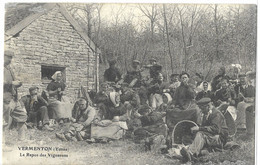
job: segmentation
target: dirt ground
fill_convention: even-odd
[[[181,164],[181,160],[170,158],[164,154],[159,154],[150,152],[146,152],[144,146],[135,143],[129,139],[124,139],[103,144],[99,143],[94,143],[90,144],[85,141],[77,142],[63,142],[55,137],[55,132],[59,132],[62,128],[58,127],[55,131],[51,132],[34,129],[27,129],[27,137],[30,141],[20,142],[17,141],[17,134],[16,130],[11,130],[5,133],[3,140],[3,156],[2,163],[10,165],[20,164],[33,165],[37,164],[44,165],[46,164],[51,165],[63,164],[64,165],[79,165],[83,164],[94,165],[102,165],[106,164],[119,165],[151,165],[172,164],[176,165]],[[215,152],[201,158],[199,162],[192,164],[203,164],[207,165],[214,164],[219,164],[223,165],[234,164],[247,165],[254,164],[254,141],[251,140],[247,141],[237,140],[241,137],[237,136],[234,140],[240,144],[240,148],[234,151]],[[28,150],[28,147],[36,147],[35,151]],[[59,156],[52,158],[53,154]],[[58,157],[60,156],[66,156],[64,157]],[[185,164],[191,164],[190,162]]]

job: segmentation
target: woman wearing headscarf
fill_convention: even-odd
[[[111,120],[114,119],[115,116],[119,116],[119,120],[121,121],[125,121],[129,119],[130,118],[131,106],[129,102],[121,103],[120,96],[121,95],[117,92],[110,92],[109,96],[110,100],[111,101],[109,106],[108,107],[107,117]]]
[[[49,106],[48,106],[50,118],[52,119],[56,119],[59,122],[64,120],[61,119],[64,119],[66,115],[65,116],[63,111],[62,113],[62,104],[61,102],[62,96],[66,86],[64,82],[62,80],[62,75],[61,71],[56,71],[52,77],[53,81],[48,84],[47,89],[49,96]]]

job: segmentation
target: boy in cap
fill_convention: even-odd
[[[37,124],[39,128],[43,128],[45,130],[54,131],[52,130],[54,129],[49,127],[49,123],[48,108],[47,110],[48,103],[42,96],[38,95],[38,90],[39,88],[35,86],[33,86],[29,88],[29,93],[31,94],[22,97],[20,100],[21,105],[26,109],[28,116],[28,117],[27,121],[33,123],[33,126],[37,126]],[[43,124],[40,124],[41,123]]]
[[[201,126],[195,126],[191,128],[192,132],[196,133],[195,139],[194,140],[191,145],[189,145],[187,149],[182,147],[181,152],[185,162],[193,160],[194,156],[198,156],[201,154],[201,150],[205,147],[210,148],[223,148],[227,140],[228,134],[228,129],[226,123],[225,118],[221,112],[212,106],[210,98],[203,98],[197,102],[197,104],[201,110],[202,114],[202,122]]]

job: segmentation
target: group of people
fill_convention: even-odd
[[[56,122],[61,123],[65,122],[71,116],[69,108],[64,108],[62,101],[62,97],[66,86],[62,80],[62,75],[61,71],[55,72],[52,77],[52,81],[48,85],[46,89],[42,91],[42,94],[39,94],[39,87],[33,86],[29,88],[29,94],[21,97],[20,99],[18,98],[17,89],[22,86],[22,82],[16,79],[13,71],[10,66],[14,54],[15,53],[7,49],[4,53],[4,78],[3,111],[3,122],[4,130],[10,129],[17,126],[18,134],[18,139],[22,141],[26,139],[26,132],[27,127],[32,128],[38,128],[44,130],[52,131],[54,130],[50,121],[52,120]]]
[[[60,124],[64,123],[70,123],[67,129],[60,132],[56,133],[56,137],[64,141],[80,141],[84,140],[91,141],[109,139],[119,139],[124,137],[127,132],[134,141],[140,143],[144,143],[148,150],[153,150],[160,151],[166,148],[172,147],[171,136],[177,123],[184,120],[194,121],[197,125],[188,130],[194,133],[194,138],[189,146],[182,148],[181,153],[183,157],[186,161],[191,160],[201,154],[201,150],[207,147],[217,147],[222,148],[228,140],[229,132],[224,113],[230,113],[236,123],[237,128],[247,129],[248,136],[252,136],[255,129],[248,129],[253,124],[248,124],[250,117],[254,116],[255,88],[251,82],[252,78],[252,74],[245,74],[239,73],[239,67],[234,67],[235,74],[231,76],[227,76],[225,72],[225,68],[221,67],[217,76],[210,82],[205,81],[201,74],[196,74],[196,82],[190,84],[190,75],[186,72],[178,73],[170,75],[170,82],[165,81],[164,75],[162,73],[162,66],[158,64],[155,58],[152,58],[149,65],[141,66],[141,62],[137,60],[132,60],[132,69],[123,76],[117,67],[115,59],[109,62],[110,67],[104,72],[104,82],[100,84],[100,89],[97,93],[88,95],[86,92],[84,97],[80,97],[75,103],[72,109],[66,110],[62,100],[66,85],[62,81],[62,73],[58,70],[52,77],[53,81],[51,81],[41,95],[38,95],[38,86],[29,87],[29,95],[23,96],[18,101],[17,94],[17,89],[23,84],[16,80],[10,66],[11,60],[14,53],[10,51],[5,51],[4,76],[4,128],[10,128],[14,120],[17,125],[19,140],[25,139],[24,130],[32,123],[31,127],[35,127],[49,131],[53,130],[50,118]],[[143,70],[149,70],[149,76],[147,77],[142,75]],[[232,106],[235,111],[230,110]]]
[[[135,138],[142,139],[147,143],[153,143],[153,141],[158,141],[158,137],[162,137],[159,141],[169,146],[170,137],[177,123],[184,120],[194,121],[198,126],[191,128],[191,131],[196,133],[193,141],[189,147],[181,150],[182,155],[189,160],[195,155],[200,155],[200,151],[206,146],[223,148],[229,138],[229,132],[232,126],[226,124],[231,122],[225,120],[233,120],[237,129],[246,130],[248,138],[252,138],[254,134],[255,93],[254,79],[255,79],[253,72],[242,73],[240,64],[230,66],[232,69],[227,74],[225,66],[220,68],[217,75],[210,81],[205,80],[203,75],[196,73],[192,83],[190,75],[186,72],[178,73],[170,75],[170,82],[165,81],[162,71],[162,66],[157,63],[156,59],[150,59],[150,64],[141,68],[141,63],[137,60],[132,60],[132,70],[128,71],[125,75],[120,74],[115,61],[111,61],[109,69],[106,70],[104,76],[105,81],[102,85],[102,88],[96,96],[94,101],[102,111],[100,112],[113,113],[113,106],[107,104],[111,101],[110,92],[117,92],[121,99],[119,102],[122,106],[121,110],[126,109],[121,113],[114,113],[110,119],[116,116],[128,115],[127,123]],[[149,69],[150,74],[148,78],[141,75],[145,69]],[[226,112],[231,115],[232,119],[226,117]],[[128,108],[124,108],[123,104],[128,104]],[[138,123],[136,119],[141,120]]]

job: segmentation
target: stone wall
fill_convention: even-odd
[[[17,79],[21,80],[23,82],[23,86],[18,89],[20,98],[23,95],[28,94],[28,88],[33,85],[39,86],[41,90],[46,89],[47,84],[43,84],[41,80],[41,65],[46,64],[56,66],[66,67],[66,93],[73,101],[77,96],[78,89],[81,85],[90,90],[95,88],[96,55],[60,12],[57,6],[52,10],[38,18],[18,34],[6,42],[6,45],[15,51],[15,57],[14,57],[11,65],[14,70]]]

